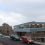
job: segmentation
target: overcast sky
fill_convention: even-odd
[[[0,0],[0,25],[5,22],[13,26],[16,25],[27,22],[36,21],[40,22],[39,21],[43,22],[41,21],[45,22],[45,0]]]

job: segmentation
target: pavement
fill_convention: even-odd
[[[0,45],[3,45],[3,43],[0,43]]]
[[[35,43],[33,44],[27,44],[20,41],[14,41],[8,38],[0,38],[0,45],[40,45]]]
[[[45,45],[45,42],[40,42],[34,41],[34,43],[42,45]]]

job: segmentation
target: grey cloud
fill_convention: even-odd
[[[1,3],[0,3],[0,10],[2,10],[3,12],[2,12],[3,13],[4,11],[8,13],[5,13],[1,15],[3,16],[3,19],[4,19],[3,21],[5,20],[5,22],[8,22],[10,24],[11,23],[11,25],[14,25],[14,24],[20,24],[20,23],[29,22],[29,21],[41,21],[41,19],[38,19],[38,17],[41,18],[40,16],[42,16],[42,15],[44,16],[45,15],[45,0],[4,0],[4,1],[2,1],[0,0]],[[7,21],[7,18],[6,18],[6,20],[4,19],[4,17],[9,17]],[[18,14],[20,16],[20,18],[18,16],[16,16]],[[12,14],[13,11],[13,14]],[[11,21],[11,20],[13,20]],[[12,22],[12,21],[14,21]],[[11,13],[11,14],[10,14]],[[3,15],[4,15],[4,16]],[[8,16],[7,15],[8,15]],[[17,17],[17,18],[16,17]],[[42,17],[43,18],[43,17]],[[36,20],[37,19],[37,20]],[[8,21],[9,20],[9,21]],[[19,22],[19,23],[18,23]]]

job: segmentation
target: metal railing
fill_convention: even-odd
[[[45,31],[45,28],[24,28],[22,29],[13,29],[17,32],[34,32],[41,31]]]

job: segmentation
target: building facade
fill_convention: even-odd
[[[36,41],[45,41],[45,22],[28,22],[26,23],[14,26],[15,33],[16,31],[17,33],[17,34],[21,36],[22,35],[30,35],[31,34],[32,39]]]

